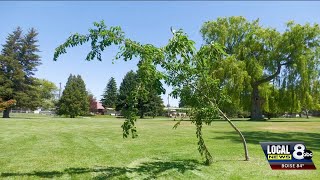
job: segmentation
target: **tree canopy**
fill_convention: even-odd
[[[53,109],[55,108],[55,104],[57,100],[56,97],[55,98],[58,89],[56,85],[52,82],[49,81],[45,79],[37,79],[38,83],[37,89],[38,88],[37,92],[38,91],[40,95],[40,99],[41,103],[39,107],[43,108],[48,110]]]
[[[302,107],[309,109],[314,107],[314,103],[310,98],[310,94],[314,81],[319,81],[319,45],[320,29],[318,24],[312,25],[308,23],[304,25],[297,24],[291,21],[286,24],[286,29],[282,32],[272,28],[265,28],[259,24],[259,20],[249,21],[242,17],[229,17],[225,18],[218,18],[217,20],[205,22],[202,27],[201,31],[204,41],[208,44],[215,42],[223,45],[227,54],[237,59],[231,63],[225,62],[217,66],[218,71],[217,74],[220,80],[220,86],[226,90],[232,99],[232,103],[240,109],[250,108],[252,119],[262,119],[263,106],[267,112],[271,109],[265,104],[269,99],[273,102],[268,104],[274,106],[273,101],[269,98],[275,97],[269,93],[266,98],[261,96],[261,91],[267,91],[262,89],[267,88],[266,83],[273,83],[274,88],[278,90],[285,91],[289,96],[283,108],[289,107],[295,111],[300,111]],[[245,80],[237,83],[231,79],[225,79],[226,74],[233,77],[240,76]],[[235,66],[239,67],[238,73],[232,69],[224,67],[229,64],[230,67]],[[237,85],[238,88],[229,87]],[[289,109],[283,109],[285,112]]]

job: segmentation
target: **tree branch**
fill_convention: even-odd
[[[292,58],[292,53],[290,53],[287,58],[287,61],[285,63],[281,63],[279,62],[277,66],[277,69],[275,73],[263,79],[258,80],[254,82],[253,83],[254,86],[258,86],[259,85],[270,81],[280,74],[281,68],[283,66],[289,65],[293,63]]]

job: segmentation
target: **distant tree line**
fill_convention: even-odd
[[[71,74],[69,77],[64,90],[60,99],[57,104],[57,108],[56,111],[58,115],[65,115],[71,118],[78,116],[83,116],[95,111],[93,104],[97,101],[95,97],[90,93],[86,90],[86,86],[83,80],[80,75],[75,76]],[[118,91],[117,85],[115,80],[112,76],[107,84],[101,100],[102,105],[106,108],[113,108],[117,111],[120,111],[122,115],[128,111],[128,101],[130,101],[130,93],[134,92],[138,88],[137,84],[137,80],[138,76],[136,72],[130,70],[124,77],[121,83]],[[146,116],[153,116],[151,117],[159,116],[163,114],[164,107],[162,99],[153,86],[149,86],[148,90],[144,96],[140,95],[137,96],[137,102],[134,107],[136,110],[135,115],[143,118]]]

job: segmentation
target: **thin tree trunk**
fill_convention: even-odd
[[[220,108],[215,105],[215,103],[213,103],[209,97],[204,94],[204,95],[208,100],[211,105],[216,107],[218,110],[218,111],[223,117],[233,128],[239,135],[242,141],[244,149],[245,155],[245,160],[248,161],[249,161],[250,158],[249,157],[248,149],[246,141],[242,133],[241,132],[231,121],[224,113]],[[215,102],[215,99],[214,100]]]
[[[3,118],[10,118],[9,113],[10,115],[11,108],[9,107],[7,108],[3,111]]]
[[[244,149],[245,155],[245,160],[248,161],[249,161],[250,158],[249,157],[248,149],[246,141],[242,133],[241,132],[232,122],[224,113],[218,106],[217,108],[219,112],[223,117],[232,127],[239,135],[242,141]],[[213,105],[215,104],[210,101],[211,105]]]
[[[223,117],[233,128],[239,135],[240,136],[243,143],[243,145],[245,153],[245,160],[248,161],[249,161],[250,157],[249,159],[249,155],[246,141],[242,133],[241,132],[232,122],[220,109],[219,107],[218,110],[219,112]]]

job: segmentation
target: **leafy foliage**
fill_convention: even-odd
[[[57,101],[55,96],[57,92],[58,88],[57,87],[54,83],[44,79],[39,79],[37,80],[39,85],[37,86],[38,90],[36,91],[38,91],[40,95],[40,99],[41,103],[40,107],[44,109],[54,109],[56,101]]]
[[[11,106],[15,105],[16,101],[14,100],[10,100],[3,102],[1,98],[0,100],[0,111],[1,111]]]
[[[72,46],[79,45],[90,40],[93,49],[89,52],[87,60],[91,60],[96,57],[101,60],[100,52],[106,47],[112,44],[119,45],[120,52],[117,54],[116,59],[122,58],[126,61],[136,57],[140,58],[135,84],[127,97],[125,106],[127,110],[124,113],[126,120],[122,126],[123,130],[123,136],[126,137],[131,133],[133,138],[137,136],[135,127],[137,107],[135,106],[138,102],[138,98],[145,99],[148,95],[148,88],[151,85],[155,86],[158,93],[165,92],[160,81],[163,78],[167,84],[173,86],[174,89],[172,93],[174,97],[185,95],[191,103],[191,117],[192,121],[196,126],[196,131],[198,142],[199,152],[205,156],[207,165],[212,163],[212,157],[205,144],[202,133],[202,128],[203,124],[211,124],[214,118],[218,118],[221,114],[240,135],[244,144],[245,150],[246,160],[248,160],[248,156],[245,139],[241,133],[235,126],[218,107],[222,103],[227,102],[229,98],[223,90],[219,87],[220,79],[216,78],[213,73],[216,69],[214,65],[218,62],[226,59],[231,61],[233,57],[228,56],[220,45],[215,43],[211,43],[207,45],[201,46],[200,50],[196,52],[195,43],[181,30],[174,32],[172,37],[166,46],[159,48],[149,44],[143,45],[129,39],[125,39],[123,33],[120,28],[116,28],[116,33],[112,27],[108,28],[102,23],[95,23],[96,29],[90,29],[88,35],[80,35],[76,34],[69,37],[66,42],[57,48],[55,53],[54,60],[57,60],[58,56],[66,52],[66,48]],[[165,70],[164,74],[156,69],[157,64]],[[75,36],[85,40],[72,40]],[[183,91],[184,87],[190,88],[190,91]],[[120,85],[120,97],[122,89]]]
[[[282,89],[288,93],[285,94],[292,94],[287,98],[291,101],[283,101],[284,105],[282,111],[287,111],[287,107],[297,112],[301,111],[301,108],[309,109],[315,106],[308,98],[313,85],[311,81],[319,76],[319,47],[320,29],[318,24],[311,25],[307,23],[304,25],[296,24],[292,21],[287,23],[287,27],[285,31],[281,33],[275,29],[262,27],[257,20],[250,22],[243,17],[234,17],[220,18],[214,21],[209,21],[203,24],[201,32],[206,43],[216,42],[222,44],[225,48],[227,54],[237,58],[230,63],[226,62],[216,67],[231,75],[229,76],[219,76],[221,87],[227,91],[231,98],[234,105],[233,109],[245,110],[249,110],[253,119],[262,119],[262,110],[269,111],[268,106],[263,104],[271,98],[271,93],[261,94],[261,91],[266,92],[269,90],[263,88],[270,88],[267,84],[273,81],[274,89]],[[228,64],[232,67],[237,66],[236,71],[222,67]],[[233,81],[234,77],[241,77],[239,81]],[[237,88],[232,87],[238,82]],[[229,108],[228,103],[226,107]]]

